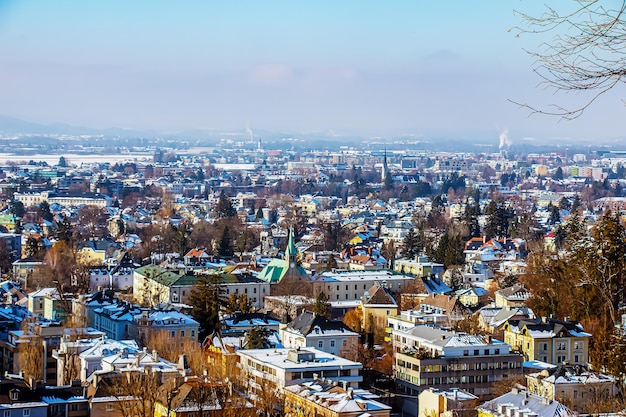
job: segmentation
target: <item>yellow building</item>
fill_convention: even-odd
[[[365,333],[373,335],[376,341],[382,341],[376,339],[381,339],[385,336],[387,325],[387,319],[398,314],[398,306],[393,297],[380,284],[376,283],[364,294],[361,300],[360,307],[362,311],[362,328]]]
[[[458,389],[439,390],[432,388],[423,391],[419,394],[418,405],[418,416],[459,415],[462,411],[474,409],[478,403],[478,397],[466,391]]]
[[[523,353],[525,362],[536,360],[557,365],[567,362],[571,364],[587,365],[588,359],[589,342],[591,338],[591,334],[585,332],[580,324],[567,318],[563,321],[548,317],[534,319],[510,320],[503,325],[505,342]]]
[[[560,365],[552,369],[526,375],[527,387],[528,392],[553,400],[568,404],[577,412],[589,412],[585,409],[588,402],[604,402],[615,396],[618,392],[615,378],[599,373],[591,372],[582,365]]]
[[[373,417],[389,417],[391,407],[373,399],[374,395],[366,390],[349,388],[340,383],[336,385],[323,379],[317,379],[313,381],[286,387],[284,391],[284,417],[354,417],[366,415]]]

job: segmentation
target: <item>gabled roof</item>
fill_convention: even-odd
[[[537,339],[543,339],[559,337],[591,337],[591,334],[585,332],[582,326],[579,322],[567,319],[564,321],[549,317],[532,319],[510,320],[507,322],[509,330],[515,333],[527,335]]]
[[[286,330],[298,333],[304,336],[306,336],[315,331],[316,327],[322,334],[327,333],[353,333],[343,322],[336,320],[330,320],[325,317],[316,314],[310,311],[303,311],[297,318],[287,325]]]
[[[387,305],[393,307],[397,307],[397,304],[393,297],[380,284],[376,283],[364,294],[362,301],[364,305]]]
[[[504,405],[509,409],[515,407],[519,410],[527,411],[528,414],[532,413],[541,417],[563,417],[574,416],[575,414],[562,404],[554,400],[549,400],[537,395],[529,393],[524,390],[513,389],[512,391],[496,398],[481,405],[478,409],[487,411],[495,415],[498,410],[498,405]]]

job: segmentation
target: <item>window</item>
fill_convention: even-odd
[[[574,362],[577,363],[579,362],[579,355],[574,355]]]
[[[566,350],[566,343],[564,342],[558,342],[557,346],[557,350]]]
[[[335,347],[335,340],[331,340],[330,343],[330,347]]]
[[[500,354],[500,349],[495,349],[495,353],[496,355]]]
[[[480,350],[476,349],[474,351],[474,356],[478,356],[479,355],[479,351]]]
[[[191,336],[194,337],[195,337],[195,330],[191,330]]]
[[[5,410],[3,414],[4,416],[5,417],[10,417],[11,415],[11,411],[9,410]]]
[[[30,409],[24,409],[23,412],[23,416],[25,417],[30,416]]]
[[[355,290],[358,290],[358,287],[357,289],[358,285],[359,284],[355,284]]]
[[[257,288],[254,288],[253,291],[254,294],[258,293],[257,292]]]
[[[469,350],[463,350],[463,356],[468,356],[469,354]]]
[[[171,331],[171,337],[175,337],[176,336],[176,332],[175,331]]]
[[[542,343],[542,345],[541,349],[545,351],[547,351],[548,347],[548,346],[547,342],[543,342],[545,343]]]
[[[324,345],[324,343],[321,339],[319,342],[318,340],[318,348],[322,349]]]
[[[185,337],[185,332],[186,331],[182,330],[181,329],[180,334],[181,337]]]

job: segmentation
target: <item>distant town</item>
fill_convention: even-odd
[[[0,148],[0,411],[2,417],[74,416],[167,417],[235,416],[292,417],[526,416],[623,415],[626,401],[626,150],[612,147],[513,145],[505,131],[486,145],[461,145],[453,152],[451,143],[407,136],[358,142],[339,137],[264,137],[249,131],[224,135],[217,133],[211,141],[178,138],[146,139],[103,135],[3,133]]]

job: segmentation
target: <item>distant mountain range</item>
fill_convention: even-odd
[[[44,124],[26,121],[18,118],[0,115],[0,135],[63,135],[78,136],[82,135],[101,136],[105,138],[118,138],[122,140],[147,139],[171,144],[175,142],[185,146],[215,146],[221,138],[229,138],[237,142],[248,143],[248,147],[255,148],[260,137],[264,148],[271,149],[339,149],[340,145],[357,146],[366,149],[382,149],[395,150],[416,149],[435,151],[462,152],[498,152],[500,140],[499,133],[493,129],[468,129],[458,128],[436,129],[397,129],[393,131],[372,132],[359,129],[290,132],[286,131],[274,131],[255,129],[254,133],[244,128],[238,129],[187,129],[175,132],[162,132],[155,130],[146,130],[119,128],[95,128],[69,125],[64,123]],[[587,141],[576,141],[566,138],[547,138],[535,140],[522,132],[516,132],[517,138],[513,140],[511,150],[523,153],[545,151],[549,149],[560,151],[566,148],[577,148],[581,151],[585,148],[624,149],[623,141],[596,141],[592,144]]]
[[[0,115],[0,134],[10,135],[23,134],[33,135],[44,134],[69,135],[98,135],[111,136],[134,137],[152,137],[160,135],[155,131],[147,131],[119,128],[111,128],[101,129],[70,125],[62,123],[46,124],[35,123],[12,117]]]

